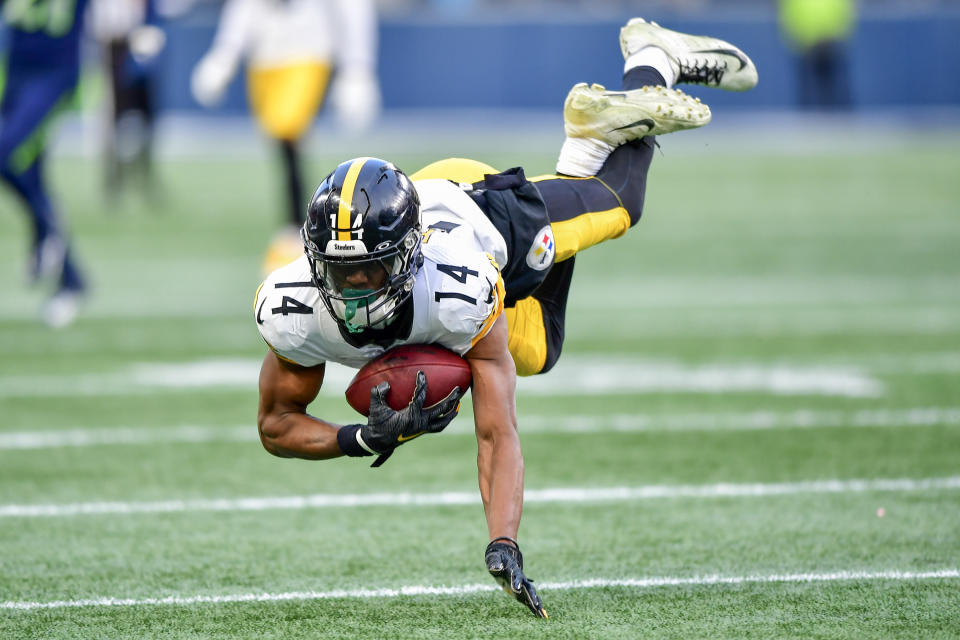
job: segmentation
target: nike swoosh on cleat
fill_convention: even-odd
[[[613,131],[617,131],[632,128],[636,126],[642,125],[646,126],[648,131],[653,130],[656,125],[655,121],[651,119],[647,118],[648,119],[642,119],[617,128],[610,130]]]
[[[748,62],[744,55],[736,49],[711,49],[709,50],[704,50],[694,51],[691,53],[709,53],[729,55],[736,58],[741,62],[738,71],[741,70],[747,66]]]

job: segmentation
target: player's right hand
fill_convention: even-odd
[[[549,617],[533,585],[533,581],[526,576],[523,571],[523,558],[516,541],[510,538],[500,537],[490,542],[486,548],[485,555],[485,560],[488,571],[500,584],[504,591],[529,608],[534,615],[541,618]]]
[[[382,455],[390,453],[398,446],[423,434],[440,432],[457,416],[460,400],[464,393],[456,386],[445,399],[428,408],[423,407],[427,390],[426,376],[419,371],[412,401],[403,409],[397,412],[387,404],[386,397],[390,387],[389,382],[382,382],[371,390],[370,408],[367,425],[361,427],[358,435],[367,449],[372,450]]]
[[[192,94],[195,100],[204,107],[212,108],[220,102],[234,74],[235,68],[231,61],[224,56],[212,53],[206,55],[196,66],[191,75],[190,85]]]
[[[350,132],[361,132],[369,128],[380,113],[382,101],[379,85],[375,74],[367,70],[345,68],[339,71],[331,89],[330,102],[334,109],[340,126]]]

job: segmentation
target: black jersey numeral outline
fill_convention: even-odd
[[[479,272],[471,269],[465,266],[459,266],[444,264],[437,264],[436,268],[440,272],[456,280],[461,284],[465,284],[470,276],[479,276]],[[477,299],[462,293],[456,292],[442,292],[438,291],[433,295],[436,302],[446,298],[458,299],[476,305]]]
[[[300,314],[309,315],[314,313],[314,308],[301,302],[290,296],[283,295],[281,306],[272,308],[271,311],[274,315],[281,314],[285,316],[292,314]],[[313,282],[289,282],[285,283],[277,283],[274,285],[276,289],[313,287]]]
[[[435,292],[435,301],[438,302],[445,298],[450,298],[463,300],[474,305],[477,305],[477,299],[458,292]]]
[[[479,272],[468,268],[465,266],[456,266],[438,263],[436,268],[439,271],[455,279],[462,284],[466,284],[468,276],[478,276]]]

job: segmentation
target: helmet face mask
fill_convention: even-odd
[[[330,314],[348,333],[360,333],[367,329],[384,329],[396,318],[404,303],[412,294],[415,275],[422,261],[419,215],[419,199],[409,179],[391,163],[371,158],[360,158],[343,163],[321,183],[310,202],[307,219],[301,232],[313,279]]]

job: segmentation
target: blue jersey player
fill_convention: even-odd
[[[30,279],[35,282],[47,277],[57,280],[56,292],[44,308],[43,319],[52,326],[62,327],[74,319],[85,284],[75,264],[65,231],[47,189],[44,172],[47,131],[52,119],[71,99],[78,83],[80,63],[80,44],[86,0],[0,0],[3,20],[8,27],[7,81],[0,106],[0,176],[24,201],[32,217],[34,235],[29,270]]]

